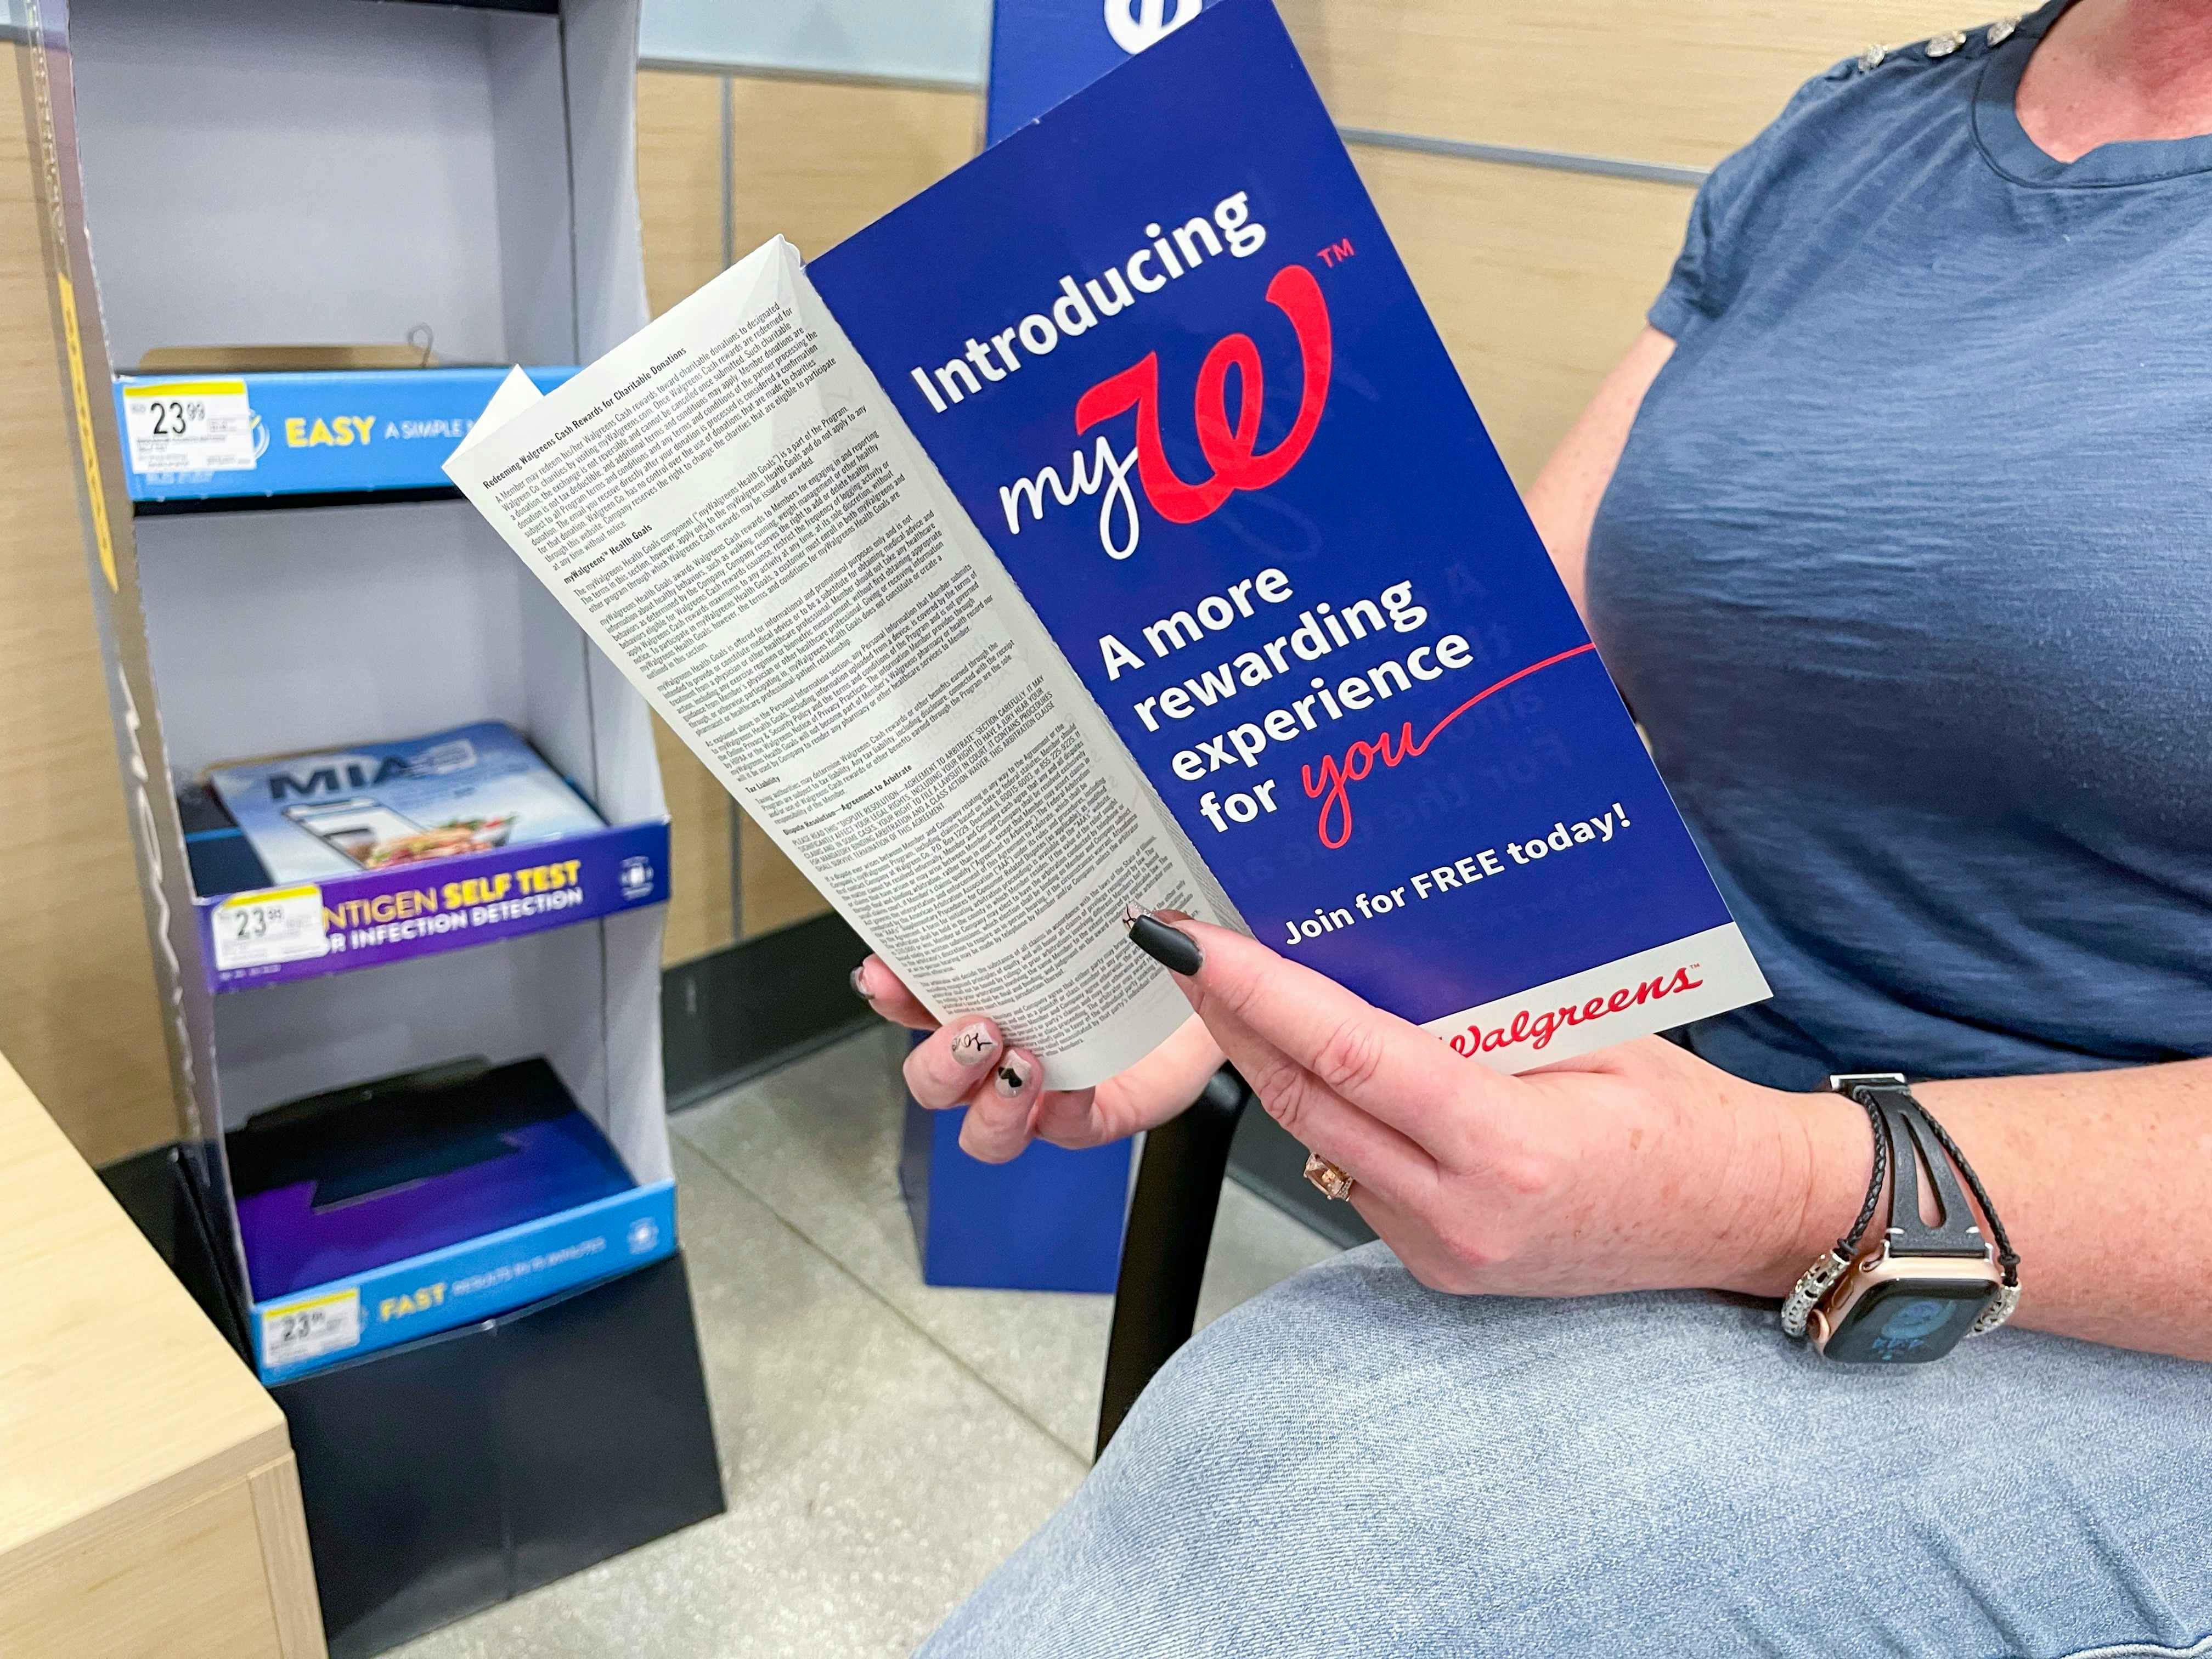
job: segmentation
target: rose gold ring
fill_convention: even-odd
[[[1304,1169],[1304,1177],[1330,1200],[1348,1200],[1355,1184],[1354,1179],[1340,1168],[1316,1152],[1310,1152]]]

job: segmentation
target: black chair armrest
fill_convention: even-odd
[[[1216,1072],[1195,1102],[1176,1118],[1148,1133],[1127,1220],[1106,1364],[1097,1449],[1101,1454],[1149,1381],[1192,1334],[1222,1186],[1238,1121],[1252,1096],[1241,1077],[1226,1064]]]

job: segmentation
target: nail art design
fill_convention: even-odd
[[[851,985],[855,994],[865,1000],[872,1000],[872,994],[866,984],[866,963],[865,960],[862,963],[855,966],[849,976]]]
[[[1018,1097],[1028,1086],[1031,1074],[1029,1062],[1019,1056],[1009,1054],[1000,1065],[996,1074],[996,1087],[1000,1094],[1009,1098]]]
[[[950,1046],[951,1055],[958,1065],[964,1068],[976,1067],[991,1057],[999,1044],[988,1026],[978,1024],[969,1026],[955,1036]]]
[[[1202,966],[1202,953],[1195,939],[1132,905],[1125,913],[1124,919],[1131,942],[1173,973],[1187,976],[1196,974]]]

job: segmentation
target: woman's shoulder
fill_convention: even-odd
[[[1966,135],[1974,93],[1989,52],[2009,37],[2010,21],[2002,20],[1899,46],[1871,45],[1803,83],[1774,118],[1756,137],[1716,167],[1712,182],[1725,184],[1731,173],[1746,181],[1753,177],[1850,179],[1869,162],[1893,154],[1920,133]]]
[[[1700,186],[1674,273],[1650,314],[1655,326],[1676,339],[1727,309],[1765,249],[1832,236],[1835,227],[1864,216],[1869,194],[1886,197],[1901,158],[1918,157],[1923,167],[1948,149],[1972,148],[1972,99],[1991,44],[2009,38],[2002,22],[1952,32],[1898,47],[1871,46],[1805,82],[1765,128],[1715,168]]]

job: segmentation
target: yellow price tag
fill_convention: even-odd
[[[213,952],[217,971],[320,957],[329,952],[325,915],[319,885],[308,884],[283,890],[271,890],[235,895],[217,906],[212,918]]]

